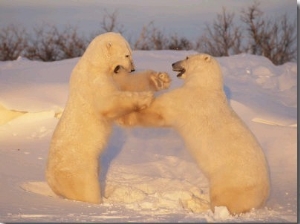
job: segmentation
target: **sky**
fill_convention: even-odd
[[[105,13],[105,11],[109,13],[116,11],[118,24],[124,27],[124,34],[127,38],[136,39],[141,32],[142,28],[151,22],[165,34],[173,34],[193,40],[200,36],[204,29],[206,23],[212,23],[218,13],[221,13],[223,6],[230,12],[235,12],[235,20],[239,21],[239,17],[241,10],[251,5],[255,1],[249,0],[142,0],[70,0],[64,0],[60,1],[54,0],[0,0],[0,29],[11,24],[15,24],[29,29],[46,24],[54,25],[60,28],[69,25],[76,26],[79,32],[87,36],[100,30],[100,24]],[[267,17],[272,18],[286,13],[293,19],[297,18],[297,0],[260,0],[260,7]]]

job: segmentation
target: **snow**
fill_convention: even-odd
[[[181,222],[297,222],[297,63],[287,63],[281,66],[274,66],[267,58],[245,54],[227,57],[217,58],[221,65],[224,75],[224,88],[231,105],[257,137],[264,150],[271,173],[271,194],[265,207],[237,216],[231,216],[226,207],[217,207],[214,213],[208,209],[208,183],[193,159],[188,153],[181,138],[174,130],[167,128],[141,128],[125,129],[115,125],[107,149],[100,160],[102,168],[100,178],[104,193],[103,204],[96,205],[62,199],[53,194],[45,182],[44,174],[51,135],[57,123],[59,115],[63,110],[68,93],[68,82],[70,73],[77,62],[78,58],[55,62],[38,62],[20,58],[15,61],[0,62],[0,175],[1,179],[0,190],[0,222]],[[189,51],[133,51],[137,70],[150,69],[168,72],[172,78],[170,90],[179,86],[182,82],[171,69],[171,64],[195,52]],[[185,208],[187,203],[191,203],[193,198],[199,200],[194,205],[203,207],[203,212],[197,214]],[[164,90],[155,94],[164,94]],[[16,112],[16,116],[7,115]]]

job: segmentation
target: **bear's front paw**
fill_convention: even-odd
[[[127,127],[135,125],[135,123],[137,123],[134,115],[136,114],[132,113],[130,114],[128,114],[121,117],[116,120],[115,119],[115,123],[121,126]]]
[[[158,73],[151,75],[151,83],[157,91],[159,90],[168,89],[170,85],[171,81],[171,79],[168,73],[162,72],[158,72]]]
[[[139,91],[137,100],[136,105],[136,110],[141,110],[146,108],[149,107],[149,106],[152,102],[154,98],[154,96],[152,92],[148,91],[146,92],[140,92]]]

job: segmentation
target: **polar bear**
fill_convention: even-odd
[[[134,70],[134,65],[132,59],[132,53],[128,43],[120,34],[110,32],[98,36],[90,43],[85,52],[76,65],[73,70],[70,78],[69,89],[69,96],[63,113],[54,131],[50,146],[46,170],[46,179],[48,184],[54,192],[58,195],[69,199],[93,203],[101,203],[101,192],[99,180],[98,181],[99,169],[98,160],[106,145],[111,131],[113,120],[129,112],[142,109],[150,105],[153,99],[153,93],[149,91],[145,92],[140,92],[122,91],[113,78],[114,73],[121,67],[128,73]],[[147,75],[143,81],[150,82],[154,85],[161,86],[164,81],[160,79],[159,74],[151,73],[152,80]],[[168,75],[164,72],[164,78]],[[136,88],[132,84],[131,89]]]
[[[258,208],[264,204],[268,197],[270,189],[269,174],[266,160],[263,152],[258,142],[253,134],[228,104],[223,88],[222,74],[219,64],[212,56],[205,54],[196,54],[187,57],[183,60],[176,62],[172,64],[173,70],[179,72],[177,76],[185,80],[183,86],[161,95],[156,98],[148,108],[139,112],[134,112],[126,115],[118,120],[121,125],[132,126],[144,126],[173,127],[183,138],[189,151],[209,181],[210,196],[210,207],[214,211],[215,206],[226,206],[231,214],[237,214],[246,212],[254,208]],[[194,206],[196,211],[198,207]]]

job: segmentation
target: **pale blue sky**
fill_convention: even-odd
[[[0,28],[12,24],[22,25],[27,28],[32,28],[43,23],[51,24],[60,27],[68,24],[77,26],[79,31],[87,36],[100,29],[100,23],[103,17],[105,8],[109,12],[118,11],[118,23],[123,24],[125,29],[124,37],[135,39],[140,33],[143,26],[149,24],[152,20],[155,26],[167,34],[176,34],[180,37],[186,37],[190,40],[193,40],[200,36],[206,23],[211,23],[217,14],[221,12],[223,5],[230,12],[235,12],[235,17],[238,22],[239,20],[240,11],[253,3],[253,0],[97,0],[5,0],[0,0]],[[297,0],[260,0],[260,7],[269,18],[287,13],[292,19],[297,17]]]

